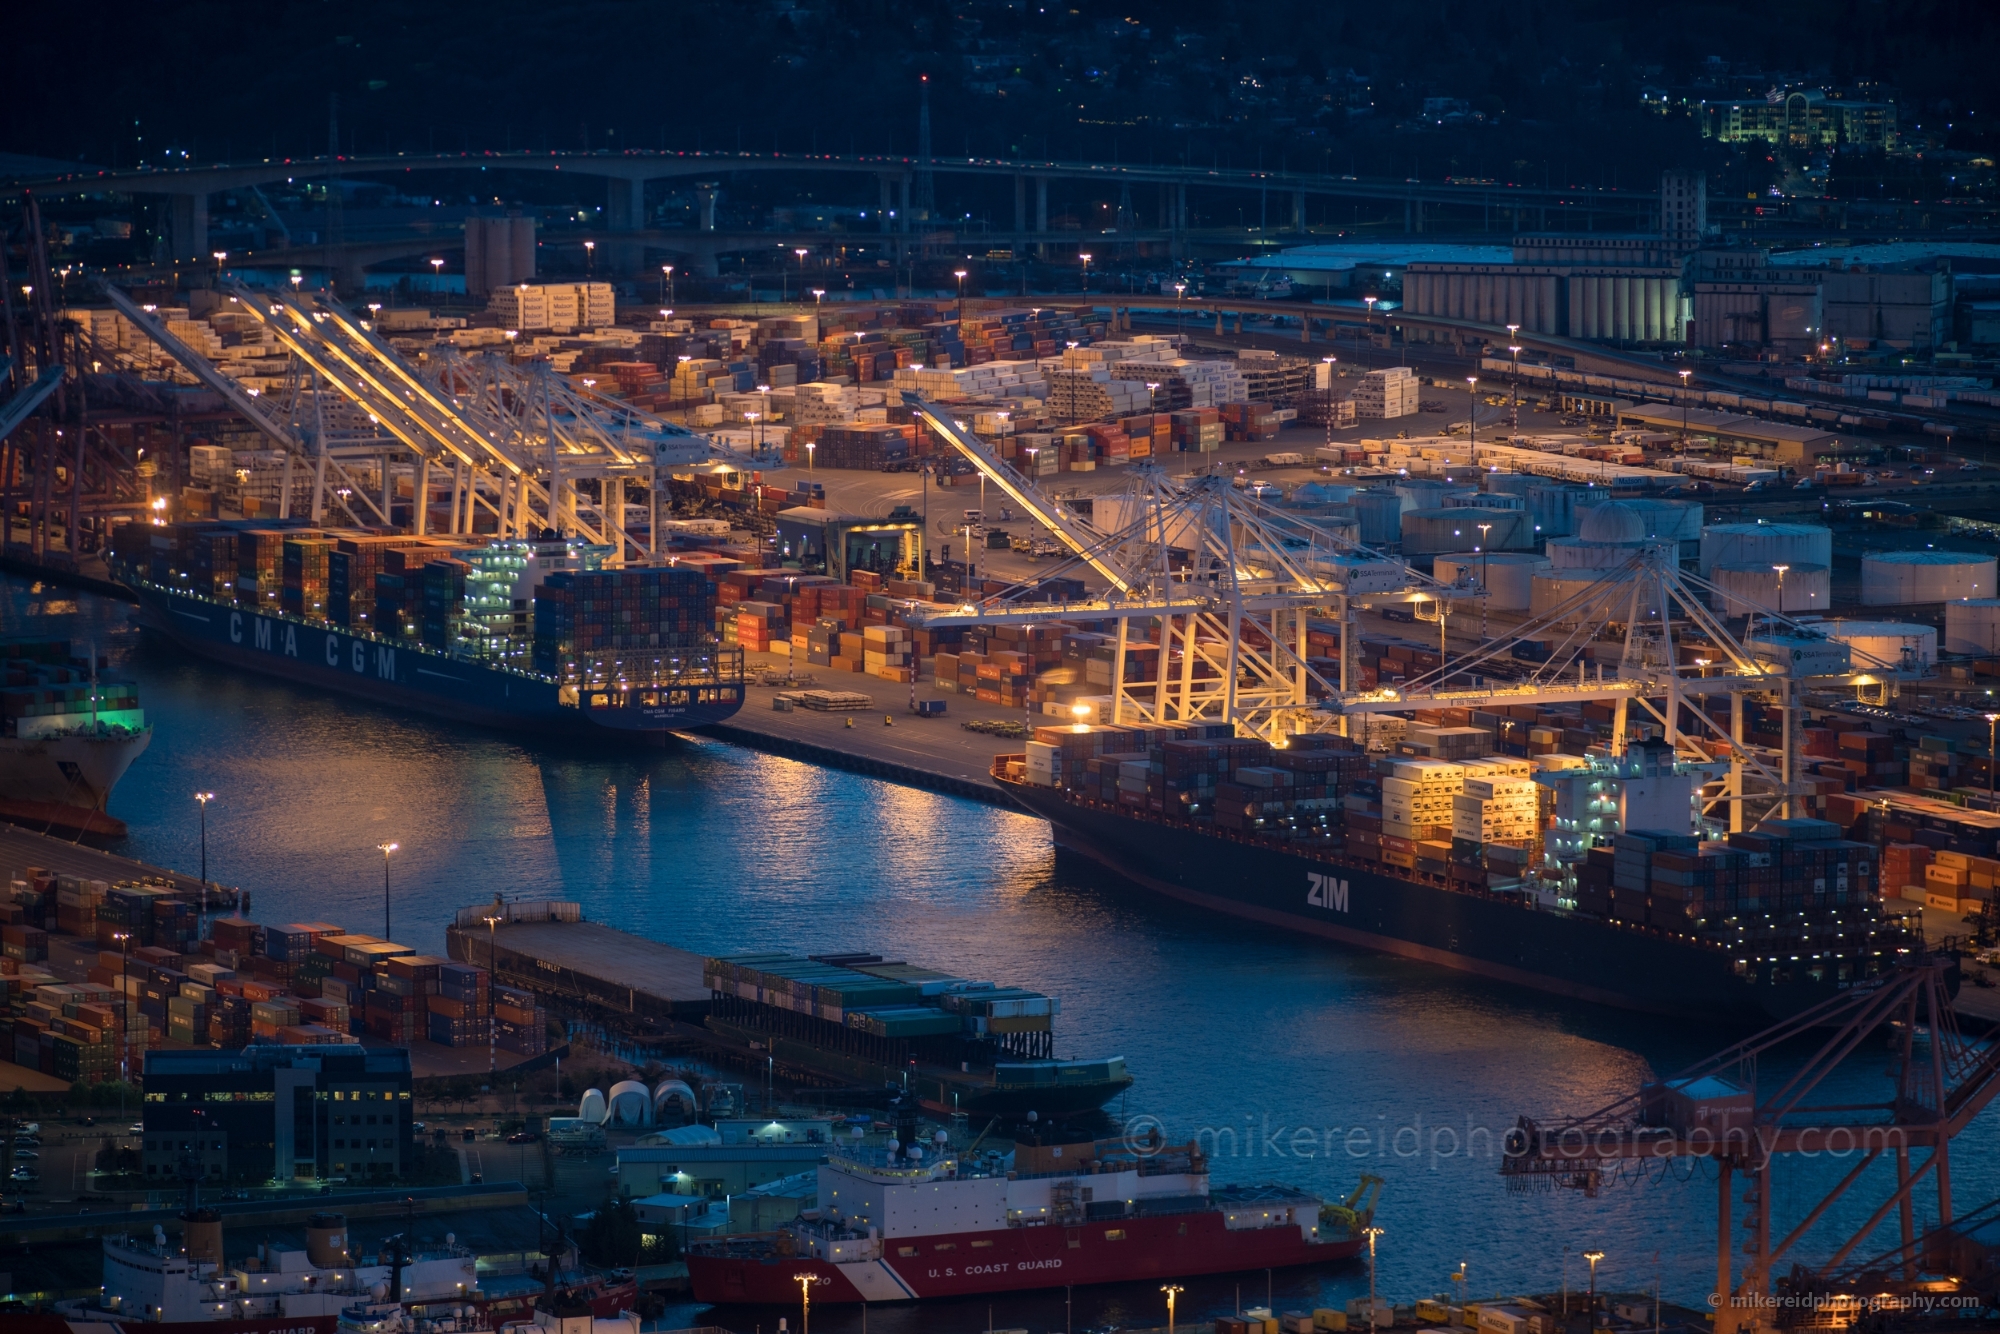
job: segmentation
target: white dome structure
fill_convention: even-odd
[[[1436,557],[1433,575],[1442,582],[1455,583],[1462,577],[1475,581],[1484,580],[1489,595],[1487,604],[1490,610],[1527,611],[1533,603],[1534,576],[1551,568],[1548,558],[1529,552],[1494,552],[1483,555],[1463,553]]]
[[[1705,576],[1718,564],[1809,565],[1832,566],[1832,531],[1824,526],[1792,523],[1737,523],[1710,525],[1700,532],[1699,572]]]
[[[595,1088],[589,1088],[583,1094],[579,1104],[578,1119],[588,1124],[602,1124],[606,1119],[606,1099],[603,1091]]]
[[[1869,554],[1862,557],[1861,603],[1870,606],[1895,606],[1954,601],[1995,596],[1996,557],[1969,552],[1928,550]]]
[[[2000,653],[2000,598],[1973,598],[1946,603],[1944,650],[1949,653],[1987,655]]]
[[[1627,545],[1644,541],[1649,535],[1646,515],[1634,505],[1620,501],[1611,501],[1583,510],[1577,521],[1576,541],[1586,544],[1611,545]]]
[[[606,1125],[647,1126],[652,1123],[653,1102],[650,1092],[642,1082],[625,1080],[614,1084],[606,1096]]]
[[[683,1120],[692,1121],[698,1113],[698,1103],[695,1093],[686,1082],[676,1079],[667,1079],[656,1085],[652,1092],[653,1119],[656,1124],[662,1121],[666,1105],[670,1102],[679,1102],[682,1107]]]

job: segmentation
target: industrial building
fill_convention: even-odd
[[[834,1137],[834,1122],[825,1120],[721,1121],[715,1127],[693,1126],[651,1134],[617,1150],[617,1177],[620,1190],[639,1196],[725,1197],[812,1170],[825,1158]]]
[[[1684,429],[1691,439],[1711,441],[1744,453],[1753,453],[1792,468],[1810,467],[1817,461],[1830,461],[1844,452],[1860,452],[1846,447],[1835,435],[1821,429],[1713,411],[1677,408],[1663,404],[1622,405],[1617,412],[1617,425],[1678,434]]]
[[[319,1178],[382,1179],[400,1177],[412,1162],[412,1078],[409,1051],[401,1048],[368,1049],[346,1044],[299,1046],[271,1044],[238,1049],[159,1049],[145,1052],[142,1167],[149,1179],[176,1179],[184,1159],[193,1154],[205,1178],[256,1183]]]

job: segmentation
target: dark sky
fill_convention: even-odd
[[[323,152],[331,95],[338,94],[344,147],[366,151],[610,147],[907,152],[914,148],[917,74],[932,74],[937,152],[1165,160],[1222,158],[1380,173],[1534,175],[1538,168],[1586,182],[1613,168],[1643,176],[1674,159],[1700,160],[1691,121],[1646,117],[1637,107],[1641,85],[1733,96],[1787,77],[1885,86],[1901,101],[1905,126],[1943,127],[1964,147],[1983,147],[1977,126],[2000,115],[1991,71],[2000,67],[2000,10],[1988,0],[1770,0],[1754,5],[1695,0],[1651,4],[1462,0],[1392,5],[1296,0],[1218,6],[1210,0],[1022,1],[698,0],[694,3],[350,0],[114,1],[33,6],[9,25],[8,95],[0,105],[0,150],[124,165],[173,147],[210,159]],[[1465,104],[1461,122],[1425,133],[1408,126],[1430,97]]]

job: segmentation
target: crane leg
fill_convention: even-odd
[[[1717,1269],[1714,1296],[1718,1303],[1715,1325],[1716,1334],[1734,1334],[1738,1327],[1738,1308],[1730,1301],[1733,1291],[1732,1239],[1733,1165],[1727,1158],[1718,1160]]]
[[[1896,1153],[1897,1182],[1900,1195],[1899,1206],[1900,1239],[1903,1249],[1902,1269],[1905,1281],[1914,1281],[1917,1269],[1913,1253],[1915,1235],[1913,1207],[1910,1188],[1910,1161],[1907,1145],[1899,1142]]]

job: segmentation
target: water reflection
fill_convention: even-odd
[[[1491,1153],[1516,1116],[1583,1112],[1741,1036],[1552,998],[1211,915],[1134,888],[1087,861],[1054,854],[1041,823],[984,806],[703,741],[638,754],[565,749],[422,719],[207,665],[135,633],[125,605],[89,596],[50,596],[0,580],[0,630],[45,629],[95,641],[139,684],[157,736],[112,800],[133,857],[190,869],[197,859],[194,790],[213,790],[209,861],[219,879],[251,888],[261,921],[328,919],[373,932],[381,919],[380,841],[399,841],[395,879],[397,938],[434,951],[456,909],[501,894],[576,898],[590,917],[698,951],[860,949],[1060,995],[1062,1055],[1125,1055],[1137,1081],[1120,1114],[1157,1116],[1172,1135],[1230,1129],[1237,1148],[1214,1165],[1219,1181],[1283,1181],[1344,1197],[1364,1170],[1385,1175],[1381,1288],[1402,1298],[1448,1289],[1444,1275],[1468,1260],[1475,1296],[1582,1282],[1581,1250],[1603,1249],[1602,1288],[1647,1289],[1659,1273],[1669,1295],[1700,1303],[1713,1275],[1713,1188],[1708,1179],[1615,1187],[1599,1197],[1506,1194]],[[1953,1162],[1958,1198],[1972,1204],[2000,1194],[2000,1159],[1989,1113],[1960,1140]],[[1072,1323],[1164,1324],[1155,1285],[1077,1293]],[[1274,1278],[1280,1309],[1336,1305],[1367,1290],[1362,1267]],[[1808,1185],[1838,1177],[1840,1165],[1787,1165],[1772,1204],[1781,1232],[1817,1201]],[[997,1326],[1064,1329],[1062,1293],[996,1300]],[[1235,1280],[1192,1281],[1180,1309],[1188,1326],[1235,1306]],[[984,1301],[926,1309],[925,1330],[987,1329]],[[1831,1220],[1855,1226],[1886,1193],[1872,1178],[1832,1211]],[[721,1321],[745,1333],[796,1312],[730,1311]],[[860,1316],[830,1307],[815,1312],[815,1328],[850,1334]],[[917,1313],[876,1311],[870,1323],[915,1334]],[[1262,1302],[1262,1275],[1246,1278],[1245,1302]]]

